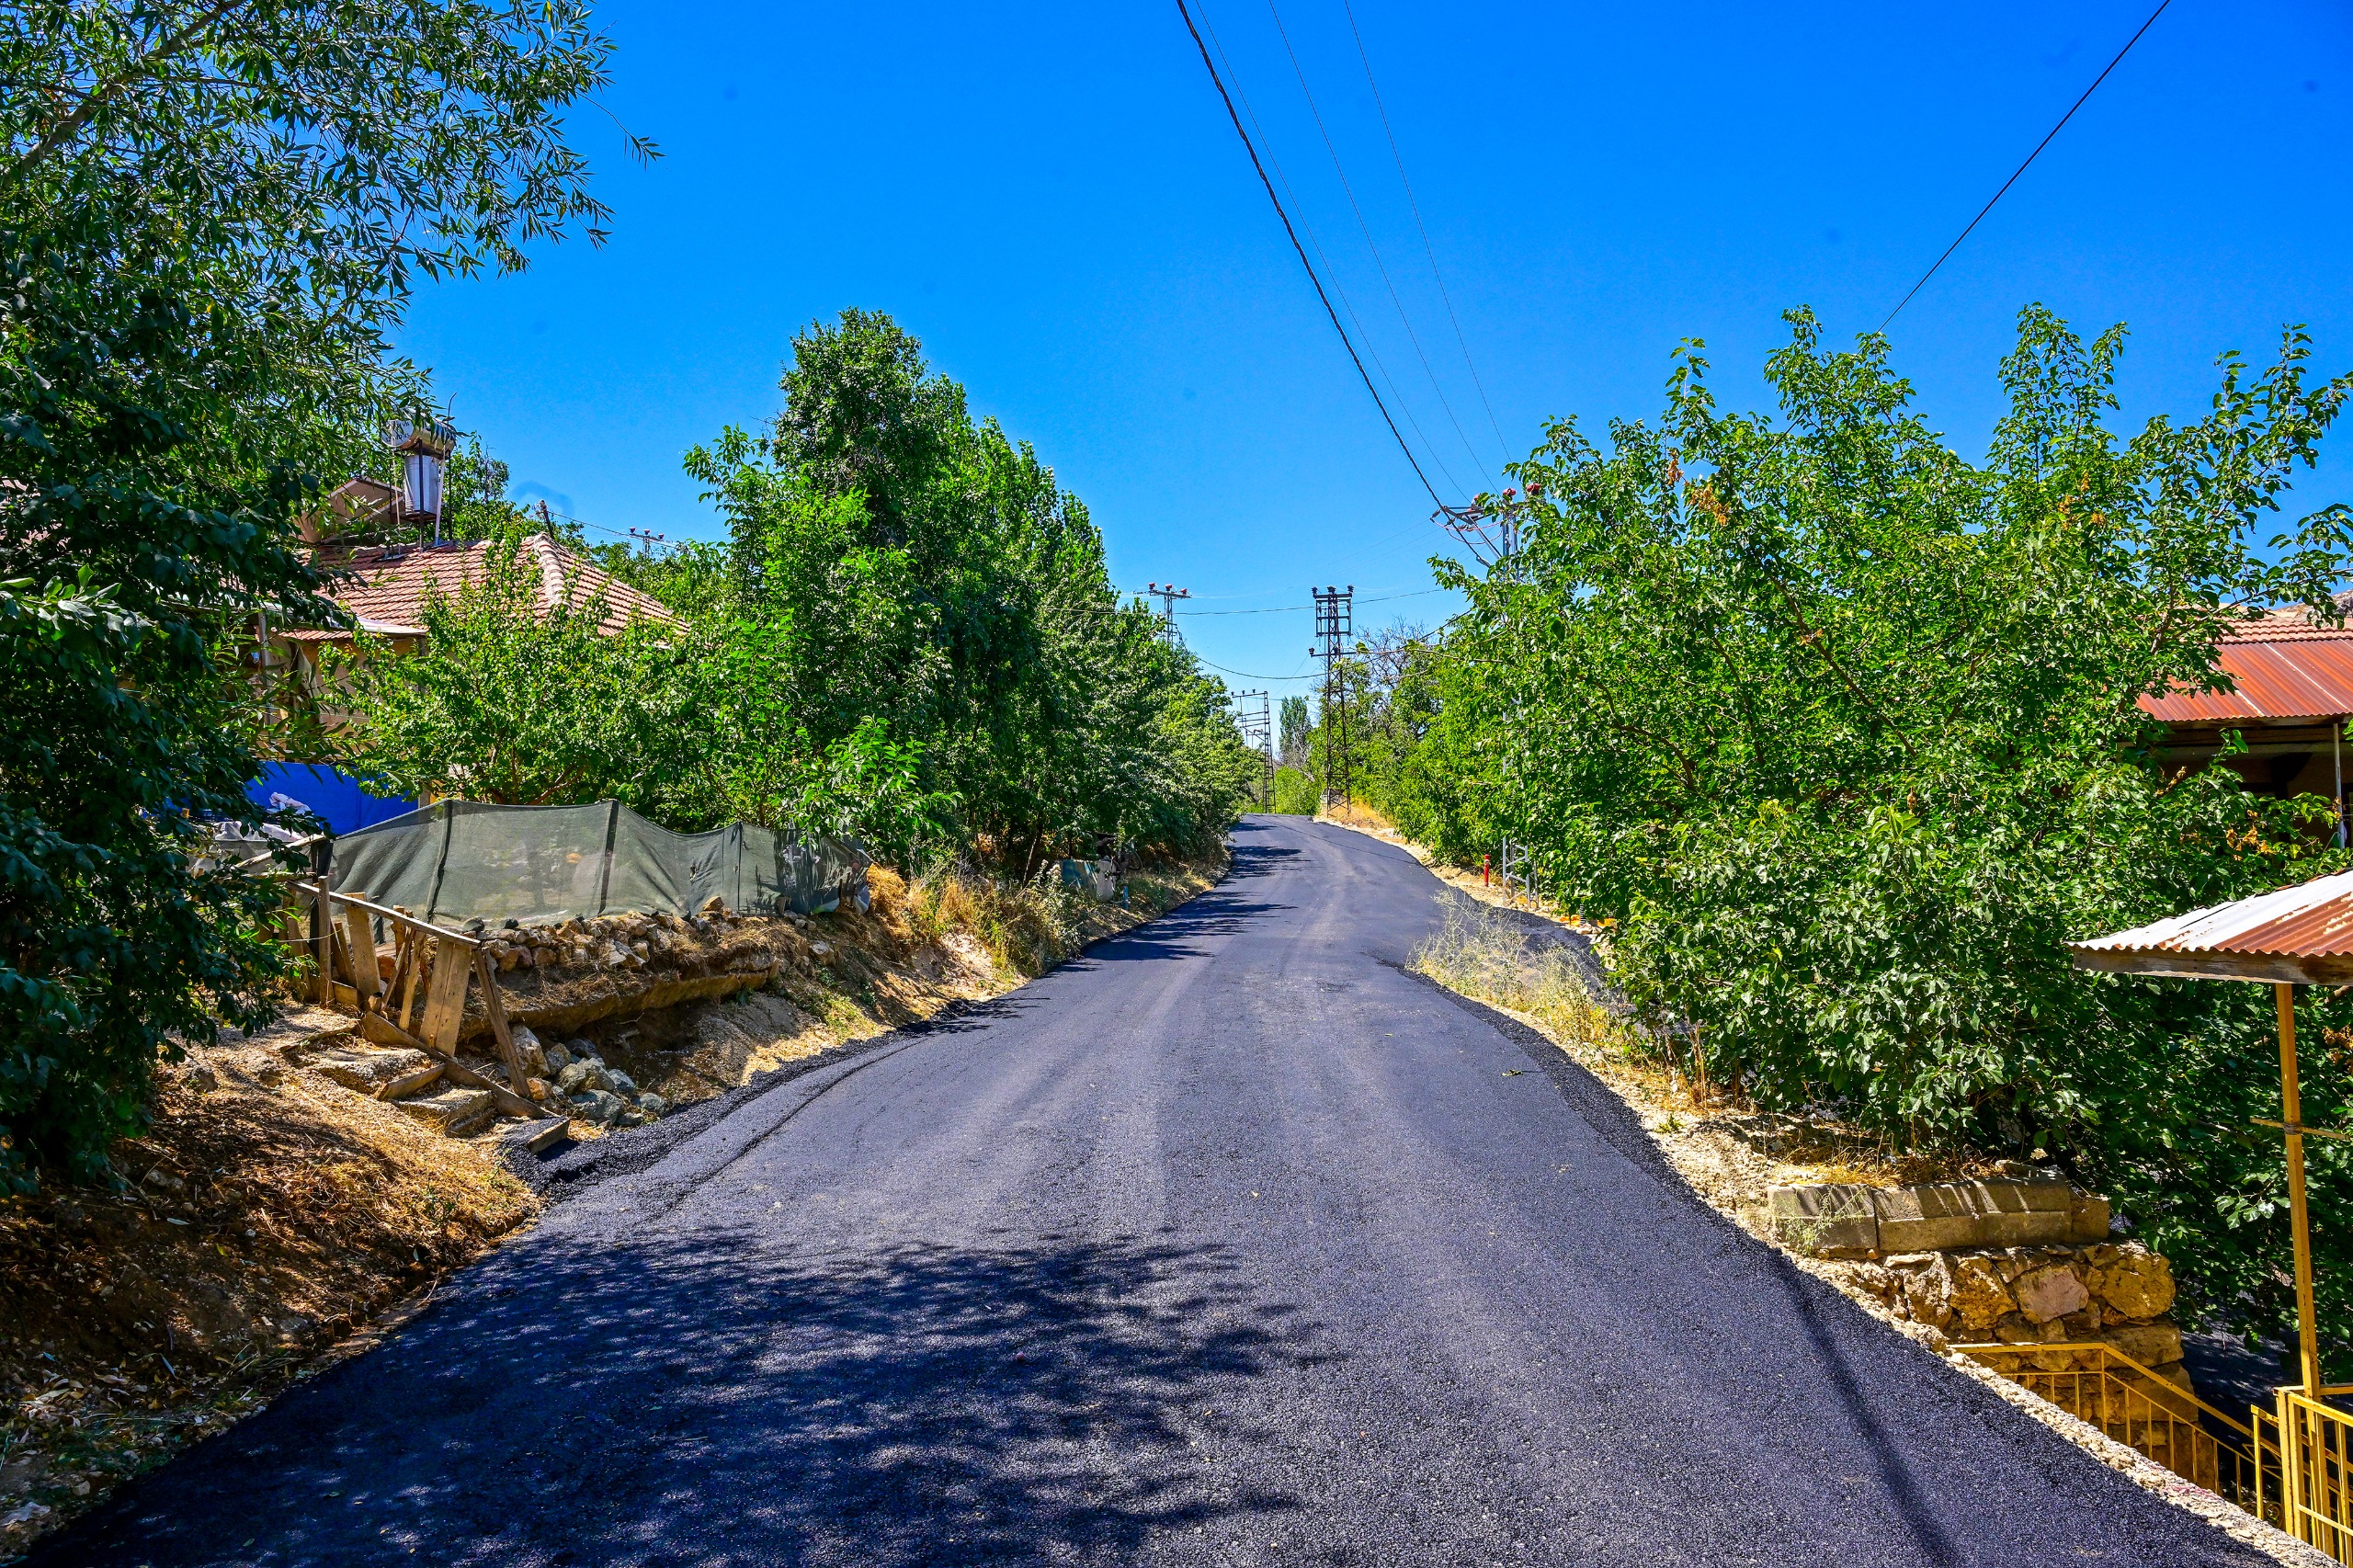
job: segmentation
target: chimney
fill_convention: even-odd
[[[440,542],[444,464],[455,448],[456,433],[453,426],[420,408],[411,419],[387,421],[386,443],[404,458],[404,507],[409,521],[421,523],[429,517],[435,543]]]

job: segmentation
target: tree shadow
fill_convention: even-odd
[[[1824,1309],[1857,1315],[1857,1310],[1825,1285],[1801,1273],[1785,1255],[1768,1251],[1764,1256],[1768,1274],[1780,1286],[1813,1353],[1807,1363],[1834,1394],[1855,1437],[1869,1453],[1885,1497],[1906,1531],[1919,1558],[1938,1565],[1956,1564],[1968,1560],[1939,1520],[1926,1496],[1914,1467],[1890,1432],[1885,1416],[1861,1387],[1843,1346],[1824,1319]]]
[[[529,1242],[471,1277],[466,1290],[380,1351],[329,1374],[134,1487],[33,1559],[46,1564],[85,1562],[332,1563],[489,1560],[529,1562],[844,1562],[878,1566],[1021,1560],[1108,1563],[1131,1559],[1149,1533],[1300,1506],[1292,1496],[1219,1482],[1198,1448],[1204,1411],[1265,1371],[1326,1359],[1296,1305],[1256,1297],[1222,1249],[1132,1237],[1103,1242],[1052,1236],[992,1249],[919,1244],[816,1256],[736,1229],[570,1254]]]
[[[1302,852],[1296,847],[1268,843],[1245,843],[1237,841],[1233,844],[1226,881],[1239,881],[1272,875],[1285,869],[1285,862],[1297,857]]]

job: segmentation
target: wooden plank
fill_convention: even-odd
[[[443,1059],[444,1076],[456,1082],[489,1091],[501,1109],[508,1114],[529,1119],[536,1119],[545,1114],[540,1107],[494,1080],[468,1067],[453,1056]]]
[[[429,1040],[409,1034],[378,1015],[367,1013],[360,1020],[362,1036],[378,1043],[423,1050],[440,1062],[443,1076],[452,1082],[489,1091],[503,1112],[528,1119],[541,1118],[548,1113],[526,1096],[472,1069],[457,1059],[452,1050],[445,1050]],[[471,971],[460,965],[458,972],[468,975]]]
[[[510,1085],[518,1096],[524,1096],[529,1074],[514,1041],[495,979],[495,971],[485,949],[476,949],[472,955],[473,965],[483,993],[485,1013],[496,1042],[501,1059],[507,1068]]]
[[[331,937],[333,926],[329,896],[323,886],[313,886],[310,926],[312,952],[317,962],[315,980],[315,997],[321,1006],[331,1006],[334,1000]]]
[[[378,1044],[422,1050],[426,1048],[425,1042],[380,1014],[371,1011],[363,1013],[359,1020],[360,1033],[364,1039]]]
[[[309,915],[313,902],[301,890],[301,884],[290,880],[286,888],[283,913],[282,938],[286,946],[295,949],[307,949],[309,942]]]
[[[460,932],[435,926],[414,915],[359,897],[350,897],[337,892],[332,895],[336,902],[350,904],[392,922],[429,933],[437,937],[453,941],[469,949],[482,945],[484,939],[472,937]]]
[[[355,992],[364,1000],[372,1000],[380,994],[381,984],[377,949],[373,934],[373,918],[368,912],[348,902],[344,902],[341,926]]]
[[[330,926],[328,940],[335,967],[348,978],[354,971],[350,952],[339,927]],[[356,986],[342,984],[341,989],[355,991],[356,1006]]]
[[[416,955],[421,940],[404,927],[394,927],[394,971],[385,988],[382,1009],[386,1018],[395,1020],[404,1031],[409,1028],[408,1013],[414,1001],[416,978]],[[404,997],[402,994],[404,985],[408,993]]]
[[[437,1052],[455,1056],[466,993],[473,971],[465,949],[439,937],[436,942],[428,990],[419,1034]]]

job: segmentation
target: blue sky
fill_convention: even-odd
[[[1353,583],[1364,602],[1428,588],[1427,556],[1447,542],[1307,287],[1173,4],[975,9],[916,2],[894,7],[608,4],[598,18],[617,44],[612,89],[572,122],[614,213],[611,242],[543,249],[528,273],[434,286],[417,298],[402,344],[513,472],[518,492],[600,527],[716,536],[679,456],[723,426],[767,419],[791,332],[849,304],[887,311],[1093,508],[1122,586],[1169,580],[1193,589],[1187,639],[1216,665],[1304,687],[1310,584]],[[1957,6],[1422,6],[1353,0],[1355,19],[1453,308],[1441,301],[1339,0],[1217,0],[1204,13],[1369,343],[1458,491],[1481,487],[1553,416],[1651,417],[1677,339],[1703,337],[1726,405],[1756,405],[1783,308],[1811,304],[1839,341],[1874,326],[2145,17],[2154,0]],[[2198,414],[2224,348],[2267,358],[2285,321],[2309,324],[2324,372],[2353,367],[2353,10],[2333,0],[2178,0],[1892,329],[1927,416],[1974,453],[1998,411],[1993,373],[2020,304],[2040,300],[2086,328],[2130,322],[2124,418]],[[1407,336],[1302,92],[1302,73],[1414,335]],[[2353,498],[2353,426],[2297,501]],[[1360,603],[1358,627],[1445,618],[1444,595]],[[663,146],[650,168],[624,157],[615,119]]]

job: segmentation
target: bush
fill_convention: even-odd
[[[1280,767],[1275,772],[1272,810],[1278,813],[1313,816],[1320,808],[1320,792],[1314,780],[1305,773],[1293,767]]]
[[[2263,987],[2095,976],[2072,968],[2063,944],[2338,868],[2330,802],[2252,796],[2228,768],[2170,768],[2134,699],[2177,685],[2217,690],[2216,640],[2248,613],[2283,604],[2331,620],[2348,554],[2347,512],[2331,506],[2273,539],[2256,532],[2353,392],[2353,379],[2308,384],[2301,335],[2257,378],[2227,358],[2211,413],[2190,426],[2155,420],[2127,442],[2106,430],[2120,332],[2086,345],[2045,312],[2029,310],[2002,372],[2010,404],[1983,464],[1968,462],[1918,420],[1876,336],[1847,354],[1825,350],[1809,316],[1767,366],[1787,422],[1717,411],[1697,355],[1684,350],[1661,425],[1616,424],[1604,450],[1565,422],[1516,474],[1525,492],[1485,503],[1515,517],[1523,548],[1483,578],[1452,574],[1472,601],[1438,658],[1438,711],[1398,775],[1448,849],[1471,857],[1503,835],[1529,846],[1549,893],[1615,926],[1619,977],[1653,1022],[1698,1024],[1714,1076],[1776,1108],[1830,1107],[1900,1148],[1969,1146],[2066,1162],[2180,1260],[2204,1304],[2276,1324],[2286,1306],[2278,1141],[2247,1136],[2245,1118],[2278,1099]],[[2309,1057],[2307,1120],[2347,1108],[2345,1064]],[[2338,1233],[2323,1273],[2333,1313],[2353,1302],[2353,1232]],[[2311,1153],[2321,1204],[2353,1199],[2346,1153]],[[2344,1003],[2307,997],[2308,1039],[2344,1018]]]

